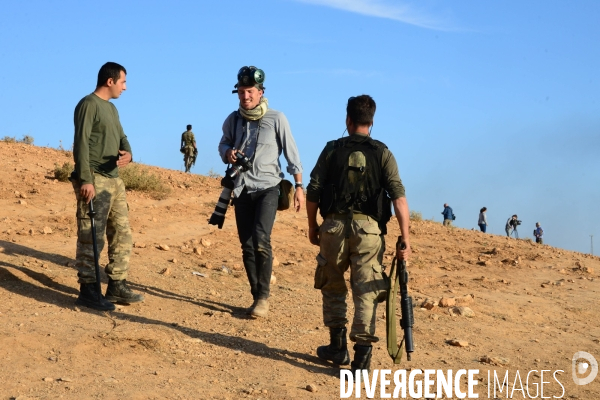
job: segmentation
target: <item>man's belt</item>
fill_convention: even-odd
[[[331,213],[326,216],[326,219],[343,220],[348,220],[349,218],[349,214],[343,214]],[[367,220],[372,217],[367,216],[369,215],[354,212],[352,216],[352,220]]]

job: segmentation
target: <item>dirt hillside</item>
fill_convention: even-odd
[[[242,312],[252,301],[242,264],[232,209],[222,230],[206,224],[221,190],[217,179],[152,167],[148,167],[173,189],[168,199],[156,200],[141,192],[127,192],[135,245],[129,280],[134,288],[146,295],[145,303],[118,307],[114,313],[104,313],[74,306],[78,288],[74,259],[76,238],[75,203],[71,185],[53,180],[54,164],[72,160],[70,152],[0,141],[0,399],[334,399],[340,396],[339,370],[318,360],[314,348],[328,342],[328,332],[322,325],[320,292],[312,288],[317,247],[308,244],[306,212],[279,211],[273,233],[276,284],[272,285],[271,311],[269,319],[251,320]],[[479,369],[479,398],[487,398],[487,371],[510,372],[511,388],[518,369],[524,382],[529,370],[533,370],[528,386],[534,395],[533,381],[540,383],[542,370],[564,370],[556,376],[565,388],[563,398],[600,399],[600,377],[586,386],[576,386],[571,377],[571,358],[576,351],[587,351],[600,360],[599,293],[600,258],[524,241],[456,228],[448,229],[434,221],[411,221],[414,254],[408,268],[411,275],[410,292],[414,299],[416,350],[411,361],[394,366],[386,353],[384,307],[380,305],[377,329],[382,341],[375,346],[372,367],[382,369]],[[398,234],[397,222],[390,221],[385,264],[391,264],[393,242]],[[548,372],[544,396],[561,396],[561,388]],[[517,390],[513,398],[526,398]],[[100,263],[107,263],[105,251]]]

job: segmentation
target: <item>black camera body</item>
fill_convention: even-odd
[[[516,220],[515,224],[517,225],[521,225],[522,221],[520,220]]]
[[[239,151],[235,151],[234,155],[235,155],[236,159],[235,163],[231,167],[226,170],[226,177],[232,180],[236,178],[241,172],[247,171],[251,169],[253,165],[252,161],[245,155]]]

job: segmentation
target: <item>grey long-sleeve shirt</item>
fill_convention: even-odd
[[[250,158],[254,155],[252,169],[239,175],[234,183],[234,194],[237,198],[246,186],[248,193],[254,192],[276,186],[284,176],[280,166],[279,156],[283,153],[288,165],[286,170],[290,175],[302,173],[302,167],[298,150],[287,119],[283,113],[269,108],[266,113],[260,121],[248,121],[238,114],[236,127],[233,126],[237,111],[232,112],[225,120],[222,128],[223,132],[218,148],[222,161],[227,164],[226,151],[232,148],[238,149]],[[260,129],[257,141],[257,133],[260,122]]]

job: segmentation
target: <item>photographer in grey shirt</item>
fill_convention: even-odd
[[[251,162],[251,167],[238,173],[234,180],[233,190],[236,222],[243,255],[243,260],[254,302],[247,312],[254,317],[266,317],[269,309],[270,282],[272,269],[272,252],[270,237],[277,209],[279,194],[279,184],[284,175],[278,158],[283,153],[288,164],[287,172],[294,176],[295,183],[294,208],[299,212],[305,202],[302,181],[302,168],[298,151],[287,120],[283,113],[269,108],[267,99],[263,95],[265,89],[263,85],[265,75],[263,71],[253,66],[245,66],[240,69],[237,75],[238,82],[231,93],[237,93],[239,100],[239,109],[231,113],[223,123],[223,135],[219,144],[219,153],[224,163],[235,165],[245,155]]]

